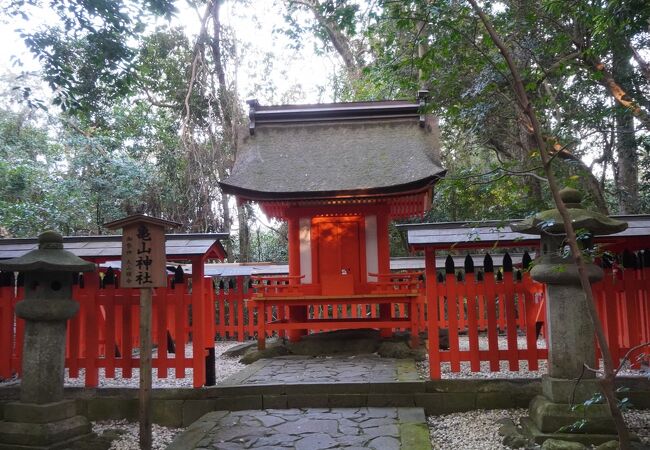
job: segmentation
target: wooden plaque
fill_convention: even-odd
[[[167,286],[165,240],[165,227],[145,222],[136,222],[124,226],[122,240],[122,257],[120,286],[124,288],[150,288]]]

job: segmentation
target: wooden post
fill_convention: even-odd
[[[438,305],[435,250],[429,247],[425,247],[425,276],[426,290],[427,312],[427,333],[428,339],[427,343],[428,347],[430,374],[431,379],[441,379],[439,338],[439,330]]]
[[[192,334],[193,364],[194,376],[193,385],[195,388],[202,387],[206,382],[206,358],[207,352],[205,346],[206,341],[205,316],[204,280],[204,262],[200,257],[192,261],[192,294],[191,298],[192,310]],[[213,341],[212,347],[215,345]]]
[[[299,217],[293,216],[288,219],[288,243],[289,275],[293,277],[300,276],[301,272],[300,261],[300,232]],[[289,306],[289,322],[304,322],[307,318],[307,307],[303,306]],[[301,336],[307,334],[307,330],[289,329],[288,334],[289,340],[293,342],[299,341]],[[297,284],[301,282],[295,278],[290,278],[290,284]],[[280,308],[285,306],[277,306]]]
[[[148,450],[152,448],[152,424],[151,401],[152,375],[152,361],[151,357],[152,351],[151,328],[152,304],[152,288],[140,288],[140,376],[139,380],[140,384],[139,397],[139,438],[140,448]]]
[[[377,215],[377,224],[378,268],[379,273],[390,273],[390,258],[389,235],[389,218],[387,210],[381,210]],[[382,321],[387,321],[391,320],[393,304],[388,303],[379,305],[379,316]],[[380,334],[382,338],[388,338],[392,336],[393,330],[389,328],[380,329]],[[414,303],[413,299],[408,313],[412,315],[416,313],[417,307]],[[373,311],[376,309],[373,304]]]
[[[165,240],[164,227],[178,227],[179,223],[167,221],[138,214],[105,224],[105,228],[114,229],[123,228],[122,243],[122,252],[120,286],[124,288],[140,288],[140,360],[139,423],[139,441],[141,450],[152,450],[152,421],[151,398],[152,376],[152,339],[151,335],[152,319],[152,305],[153,287],[167,287]],[[158,351],[165,351],[164,344]]]

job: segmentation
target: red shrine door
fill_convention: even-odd
[[[322,295],[350,295],[355,293],[362,279],[361,239],[364,238],[362,217],[343,217],[339,218],[315,218],[313,224],[317,229],[317,263]]]

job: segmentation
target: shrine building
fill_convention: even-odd
[[[289,271],[284,292],[273,291],[275,297],[285,298],[290,306],[290,322],[305,322],[305,306],[291,300],[306,298],[311,303],[339,301],[343,304],[378,299],[384,321],[389,320],[390,303],[383,295],[395,295],[396,285],[390,287],[389,221],[423,215],[432,205],[433,185],[446,173],[441,167],[438,122],[435,116],[424,114],[426,92],[420,92],[418,101],[390,101],[297,105],[263,106],[254,100],[250,101],[249,131],[240,143],[232,173],[221,185],[224,192],[235,195],[239,202],[255,202],[268,217],[288,221]],[[341,323],[331,328],[345,328],[347,324]],[[385,322],[375,327],[384,329]]]

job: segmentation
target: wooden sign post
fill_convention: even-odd
[[[140,368],[139,417],[140,427],[139,440],[141,449],[148,450],[152,449],[152,413],[151,408],[152,364],[151,360],[152,354],[151,325],[153,287],[167,287],[165,240],[165,227],[179,227],[178,223],[150,217],[141,214],[128,217],[103,225],[107,228],[112,229],[123,228],[120,286],[124,288],[140,288]]]

